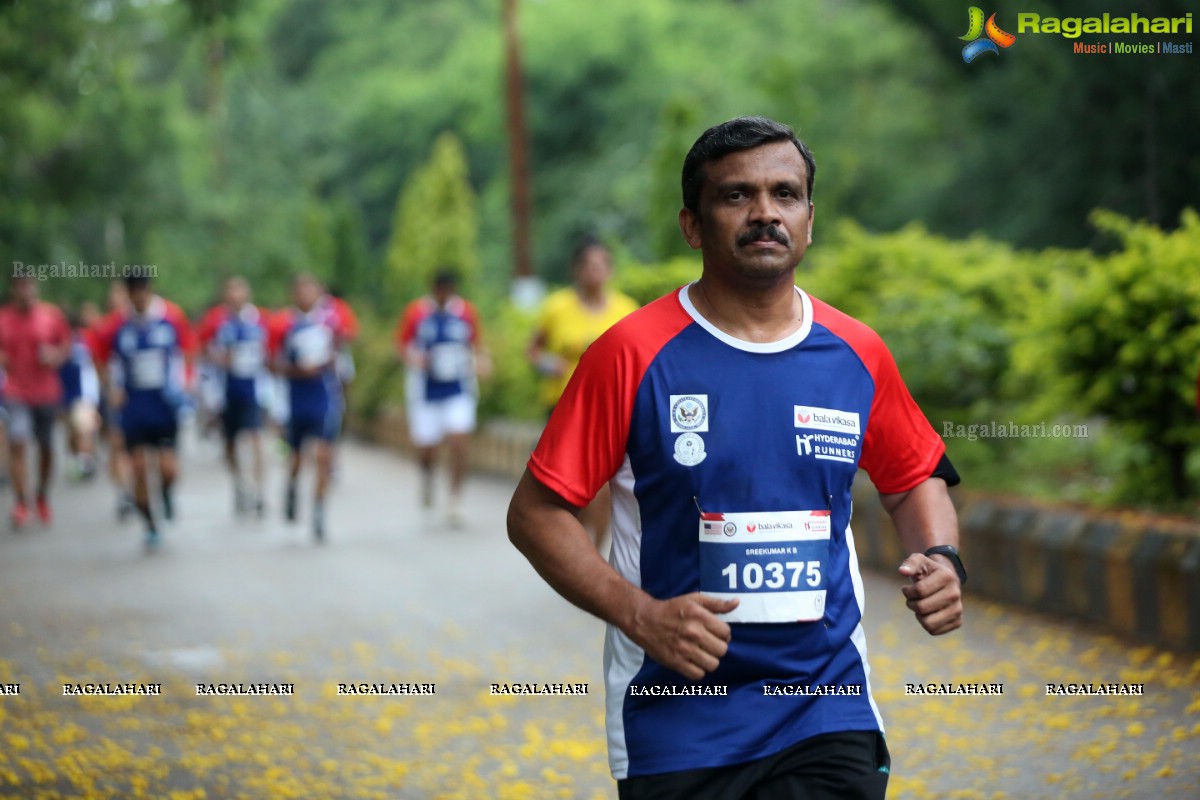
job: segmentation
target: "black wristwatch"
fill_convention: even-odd
[[[968,576],[957,549],[951,545],[937,545],[925,550],[924,555],[928,557],[935,555],[942,555],[948,557],[952,562],[960,582],[960,585],[965,585]]]

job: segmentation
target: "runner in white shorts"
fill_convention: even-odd
[[[448,501],[448,520],[453,526],[462,524],[461,491],[468,465],[470,435],[475,429],[478,391],[476,377],[490,371],[490,362],[483,349],[477,312],[472,304],[456,294],[457,279],[452,272],[442,271],[435,278],[432,294],[409,303],[398,326],[396,336],[397,351],[407,367],[406,394],[410,437],[417,448],[422,474],[422,505],[428,509],[434,505],[434,475],[437,450],[444,440],[450,453],[450,487]]]

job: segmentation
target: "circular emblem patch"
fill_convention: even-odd
[[[702,462],[706,457],[703,439],[696,433],[683,433],[676,439],[674,449],[674,457],[677,462],[685,466],[693,466]]]

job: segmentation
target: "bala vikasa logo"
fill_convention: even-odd
[[[969,28],[967,34],[958,38],[969,43],[963,48],[962,55],[964,62],[970,63],[984,53],[999,54],[1000,49],[1010,47],[1015,41],[1015,36],[1002,30],[996,23],[994,12],[987,20],[985,25],[983,11],[978,7],[970,7],[968,12],[969,16]]]

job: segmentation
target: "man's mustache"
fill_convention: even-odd
[[[748,245],[756,241],[768,239],[786,246],[790,243],[787,234],[774,224],[770,224],[763,226],[757,226],[738,237],[736,244],[740,246]]]

